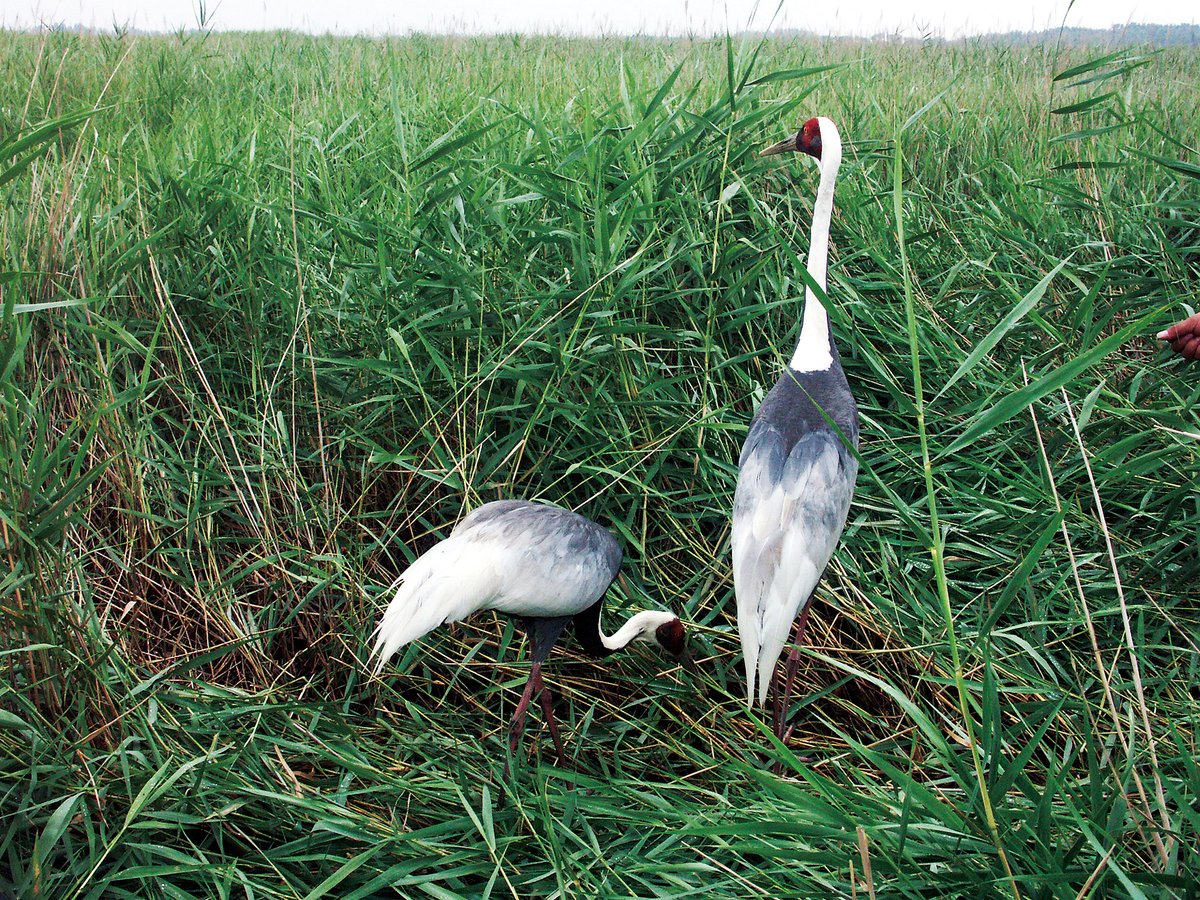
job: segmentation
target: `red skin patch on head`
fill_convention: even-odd
[[[796,147],[797,151],[805,153],[819,160],[821,159],[822,146],[820,126],[816,117],[805,122],[797,136]]]
[[[656,630],[656,638],[659,644],[670,653],[677,655],[683,651],[685,643],[685,634],[682,622],[677,618],[659,626]]]

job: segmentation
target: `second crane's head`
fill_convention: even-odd
[[[661,648],[677,658],[681,657],[686,653],[685,631],[682,621],[671,613],[656,611],[648,611],[641,614],[647,618],[641,632],[635,639],[658,644]]]
[[[759,155],[766,156],[790,152],[803,152],[823,164],[833,156],[840,162],[841,142],[837,126],[827,117],[814,117],[805,122],[798,132],[762,150]]]

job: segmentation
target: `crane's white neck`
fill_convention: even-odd
[[[604,647],[611,651],[619,650],[636,640],[657,642],[656,632],[659,627],[676,618],[674,614],[665,611],[647,610],[636,614],[626,621],[619,630],[610,637],[600,632],[599,637]]]
[[[821,157],[818,161],[821,172],[812,219],[810,247],[807,262],[807,269],[814,282],[824,291],[827,284],[827,270],[828,250],[835,185],[842,155],[840,135],[834,123],[827,118],[821,116],[818,120],[821,136]],[[810,287],[806,287],[805,303],[801,333],[789,367],[798,373],[828,370],[833,363],[827,311]]]

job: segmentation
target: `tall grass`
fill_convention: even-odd
[[[217,34],[163,37],[1,34],[0,39],[0,524],[3,681],[0,685],[0,888],[21,897],[1197,896],[1197,450],[1200,371],[1171,358],[1148,336],[1197,305],[1200,58],[1184,51],[1093,56],[1059,49],[798,42],[412,38],[395,41]],[[743,704],[726,543],[737,452],[752,411],[795,341],[814,174],[798,162],[761,162],[756,151],[819,112],[837,119],[848,141],[834,224],[830,314],[863,418],[862,470],[851,518],[810,624],[794,745],[779,746]],[[508,621],[486,615],[412,645],[382,679],[365,675],[364,652],[388,582],[466,510],[485,500],[522,495],[580,509],[619,533],[628,559],[608,617],[654,602],[689,619],[696,674],[636,651],[593,665],[561,647],[551,673],[572,765],[556,768],[537,746],[505,776],[505,728],[528,669],[523,639]]]

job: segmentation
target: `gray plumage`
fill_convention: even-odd
[[[768,394],[752,423],[739,460],[740,473],[734,501],[733,550],[735,579],[739,601],[738,626],[746,657],[748,695],[752,703],[757,682],[760,703],[765,703],[769,681],[793,622],[809,601],[844,529],[859,465],[835,429],[821,416],[821,408],[855,448],[858,442],[858,413],[837,357],[831,370],[807,373],[787,370]]]
[[[619,571],[623,553],[617,541],[608,531],[575,512],[525,500],[503,500],[482,505],[462,519],[448,537],[421,556],[401,576],[397,590],[377,629],[374,651],[377,672],[398,649],[444,623],[460,620],[476,611],[490,609],[531,620],[562,618],[566,621],[599,601]]]

